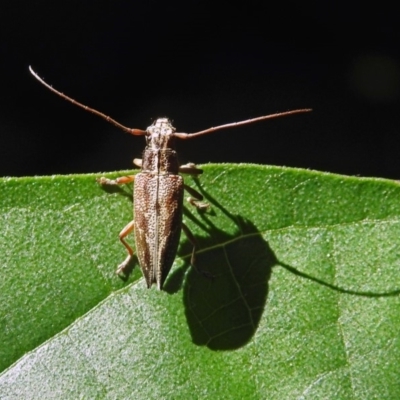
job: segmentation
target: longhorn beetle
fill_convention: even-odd
[[[96,179],[100,184],[113,185],[125,184],[134,181],[134,219],[125,226],[118,236],[128,252],[128,256],[117,268],[117,274],[126,273],[134,252],[124,238],[134,230],[137,256],[148,288],[155,282],[160,291],[172,266],[178,247],[181,228],[193,245],[190,265],[194,266],[194,259],[196,250],[195,239],[186,225],[182,222],[183,192],[185,188],[191,195],[188,202],[199,208],[207,207],[206,203],[201,203],[202,197],[198,192],[184,184],[183,179],[178,173],[186,173],[196,176],[204,172],[193,164],[179,165],[174,145],[175,138],[182,139],[190,139],[219,130],[243,125],[263,120],[311,111],[311,109],[300,109],[278,113],[214,127],[191,134],[176,132],[168,118],[158,118],[145,130],[128,128],[106,115],[80,103],[58,91],[44,81],[29,67],[30,72],[41,83],[53,92],[74,104],[108,121],[129,134],[145,136],[147,145],[143,153],[143,159],[134,159],[134,164],[142,169],[136,176],[125,176],[112,180],[103,177]]]

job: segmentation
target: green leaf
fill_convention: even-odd
[[[395,181],[349,177],[296,169],[248,165],[206,165],[200,180],[186,179],[187,183],[202,193],[212,207],[204,213],[185,205],[184,219],[198,241],[197,268],[214,276],[199,273],[189,266],[191,246],[184,235],[173,268],[162,292],[147,289],[139,269],[135,268],[128,281],[123,281],[113,272],[126,255],[117,235],[132,217],[131,188],[104,189],[95,182],[96,175],[1,179],[0,294],[0,399],[146,398],[303,399],[400,399],[400,247],[400,185]]]

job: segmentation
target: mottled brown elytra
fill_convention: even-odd
[[[191,134],[176,132],[168,118],[159,118],[150,126],[146,130],[134,129],[124,126],[108,116],[78,102],[53,88],[45,82],[29,67],[30,71],[36,79],[49,89],[63,98],[82,108],[103,118],[128,133],[134,135],[144,135],[147,143],[142,160],[136,158],[133,163],[142,170],[134,176],[125,176],[112,180],[102,177],[97,180],[100,184],[115,185],[124,184],[134,181],[134,219],[126,225],[118,236],[128,252],[128,256],[118,267],[116,272],[123,275],[128,271],[128,266],[134,254],[133,250],[125,240],[128,234],[134,231],[137,257],[148,287],[155,283],[161,291],[175,258],[179,242],[181,229],[193,245],[191,263],[193,267],[196,249],[194,237],[186,225],[182,222],[183,194],[185,188],[191,195],[188,202],[199,208],[206,208],[207,204],[201,202],[202,196],[195,190],[185,185],[179,173],[185,173],[197,176],[203,172],[193,164],[179,165],[174,145],[175,138],[184,139],[189,139],[223,129],[244,125],[263,120],[312,111],[309,109],[300,109],[278,113],[214,127]]]

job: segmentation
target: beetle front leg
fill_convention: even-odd
[[[119,238],[121,242],[125,247],[127,249],[128,255],[126,259],[119,265],[116,271],[116,274],[121,274],[119,273],[125,274],[127,267],[130,262],[132,258],[134,253],[132,248],[130,246],[125,240],[126,236],[130,234],[134,229],[134,220],[131,221],[131,222],[127,224],[119,234]]]
[[[202,174],[203,172],[203,170],[198,168],[197,167],[194,163],[188,163],[184,165],[181,165],[179,168],[179,172],[182,173],[183,173],[196,176]]]
[[[137,159],[136,157],[133,161],[133,164],[138,167],[141,168],[142,168],[142,159]]]

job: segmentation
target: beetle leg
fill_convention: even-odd
[[[142,159],[138,159],[136,157],[133,161],[133,164],[140,168],[142,167]]]
[[[189,186],[185,184],[184,185],[184,189],[188,191],[191,196],[187,199],[189,203],[193,206],[194,206],[200,210],[204,210],[208,208],[209,208],[209,204],[201,201],[202,199],[203,201],[203,196],[197,191]]]
[[[96,181],[101,184],[104,185],[115,185],[126,184],[134,181],[134,175],[129,175],[131,176],[125,176],[119,177],[115,179],[110,179],[103,177],[97,178]]]
[[[195,256],[197,244],[194,236],[188,227],[182,222],[182,229],[184,232],[186,236],[191,243],[193,247],[191,258],[190,262],[191,266],[195,268],[197,272],[201,274],[207,278],[213,278],[213,275],[207,271],[205,271],[197,267],[195,261]]]
[[[128,254],[127,258],[119,265],[116,271],[117,274],[123,273],[123,275],[126,271],[128,265],[132,258],[134,253],[132,248],[130,246],[125,240],[125,237],[129,234],[134,230],[134,220],[133,220],[127,224],[122,230],[119,235],[119,238],[122,244],[124,245],[127,250]]]
[[[179,172],[191,175],[195,175],[196,176],[203,173],[203,170],[198,168],[197,167],[194,163],[186,163],[188,164],[182,165],[179,168]]]

